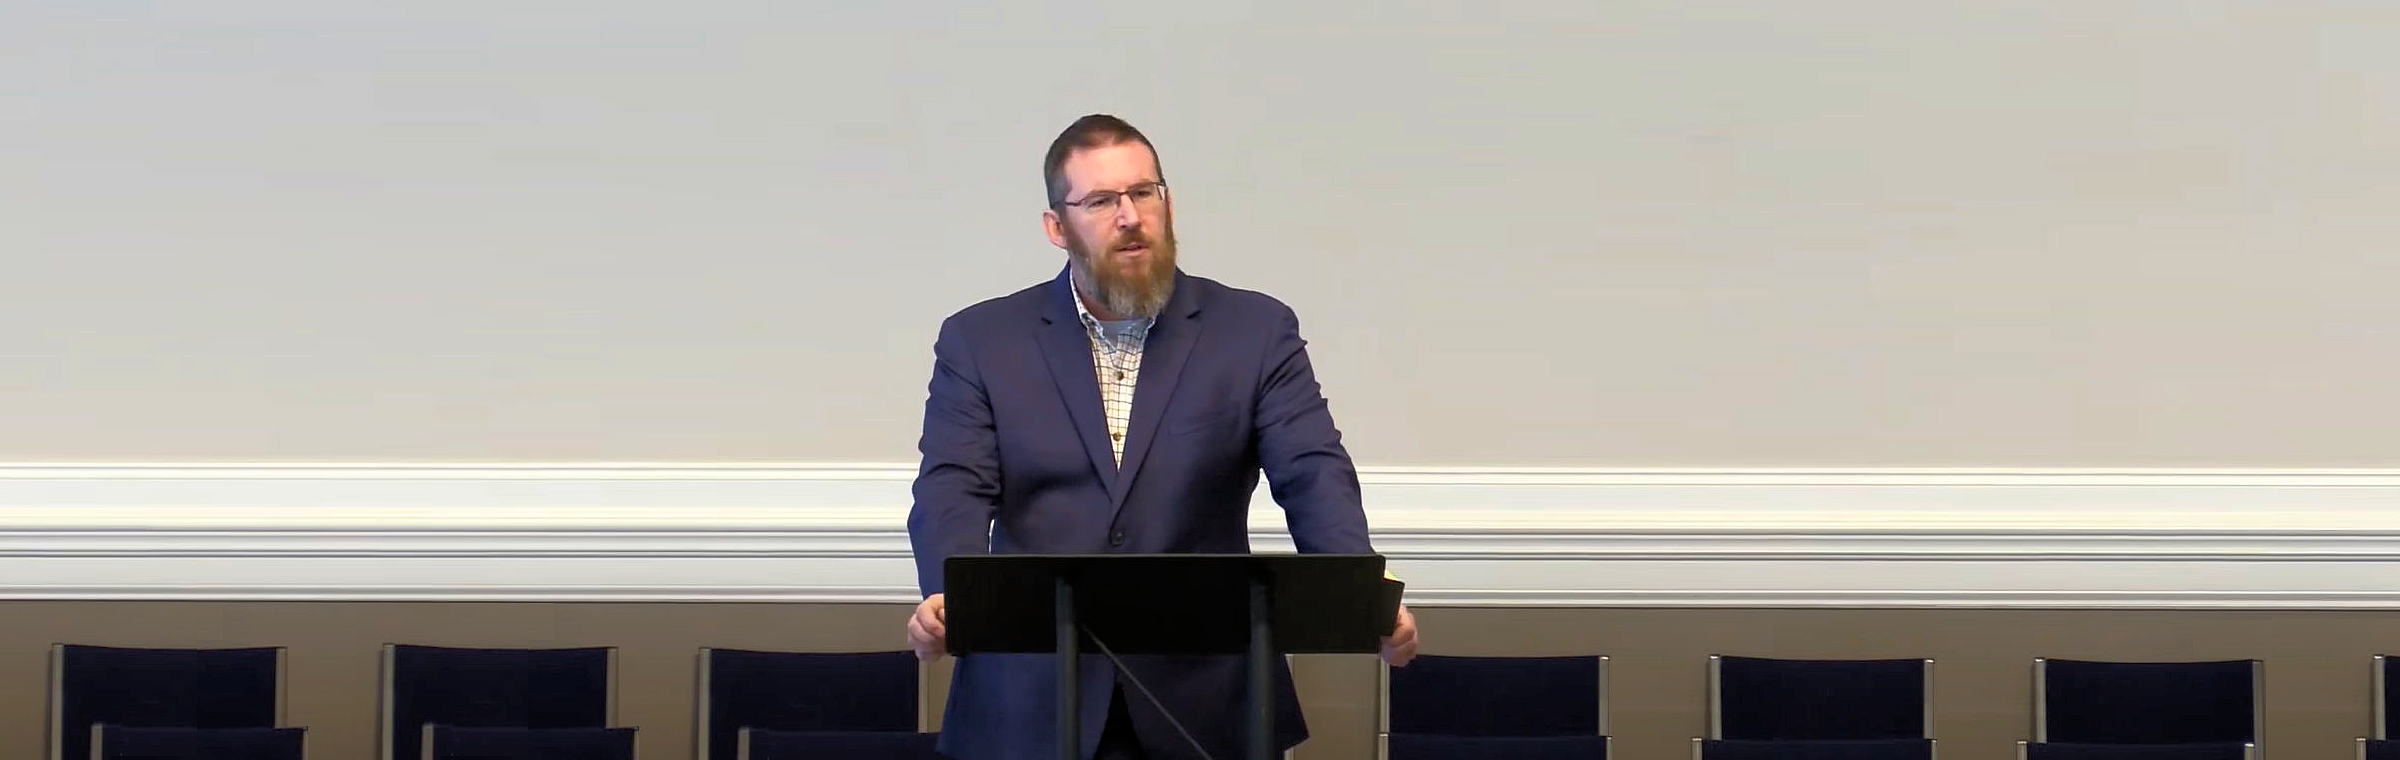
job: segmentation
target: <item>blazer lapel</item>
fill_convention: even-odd
[[[1199,312],[1199,297],[1191,283],[1178,271],[1176,289],[1167,307],[1153,325],[1146,339],[1129,422],[1123,465],[1119,468],[1111,489],[1112,509],[1121,508],[1160,426],[1164,411],[1172,401],[1182,371],[1201,330],[1202,322],[1196,318]]]
[[[1055,282],[1050,306],[1043,310],[1043,323],[1037,336],[1060,398],[1102,484],[1114,495],[1118,472],[1114,454],[1108,441],[1092,355],[1092,347],[1087,330],[1081,323],[1070,300],[1074,295],[1064,272]]]

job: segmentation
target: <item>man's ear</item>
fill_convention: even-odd
[[[1045,209],[1042,213],[1044,230],[1050,242],[1055,246],[1063,250],[1068,248],[1068,246],[1063,227],[1063,222],[1056,209]]]

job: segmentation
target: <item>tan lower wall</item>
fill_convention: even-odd
[[[1669,760],[1688,757],[1688,739],[1704,729],[1704,659],[1710,653],[1795,657],[1936,657],[1938,728],[1943,760],[2005,760],[2029,731],[2031,657],[2158,660],[2258,658],[2266,660],[2266,752],[2276,760],[2338,760],[2351,757],[2351,739],[2369,730],[2368,656],[2400,649],[2400,612],[2274,612],[2018,610],[1538,609],[1418,609],[1430,652],[1462,654],[1610,654],[1611,719],[1618,758]],[[311,728],[310,749],[317,760],[366,760],[374,755],[378,647],[387,642],[467,646],[620,646],[621,723],[641,727],[640,754],[650,760],[690,759],[695,650],[701,646],[804,650],[897,649],[905,607],[889,605],[476,603],[0,602],[0,758],[37,758],[43,752],[48,645],[57,642],[134,646],[289,646],[290,721]],[[1299,657],[1300,689],[1316,737],[1299,751],[1300,760],[1369,757],[1375,725],[1375,661],[1363,656]]]

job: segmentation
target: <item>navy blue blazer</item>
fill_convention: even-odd
[[[969,307],[943,322],[936,345],[909,527],[922,593],[943,591],[943,559],[961,553],[1248,553],[1247,511],[1262,468],[1300,552],[1372,553],[1356,474],[1310,367],[1292,310],[1268,296],[1177,272],[1174,293],[1147,336],[1120,467],[1113,460],[1087,330],[1078,318],[1065,271],[1051,281]],[[1051,655],[961,656],[950,689],[939,751],[961,760],[996,760],[1054,756],[1055,678]],[[1243,674],[1239,657],[1128,656],[1127,667],[1218,758],[1240,755]],[[1084,654],[1081,715],[1086,757],[1097,741],[1117,679],[1105,657]],[[1154,759],[1197,756],[1149,702],[1130,692],[1125,696],[1137,733]],[[1278,744],[1288,748],[1307,737],[1287,668],[1278,668]]]

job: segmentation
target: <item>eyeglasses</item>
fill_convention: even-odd
[[[1138,209],[1147,211],[1159,208],[1167,200],[1168,188],[1163,182],[1149,182],[1135,185],[1122,191],[1101,190],[1089,193],[1079,200],[1062,202],[1062,206],[1073,208],[1087,215],[1097,215],[1114,212],[1122,199],[1130,199]]]

